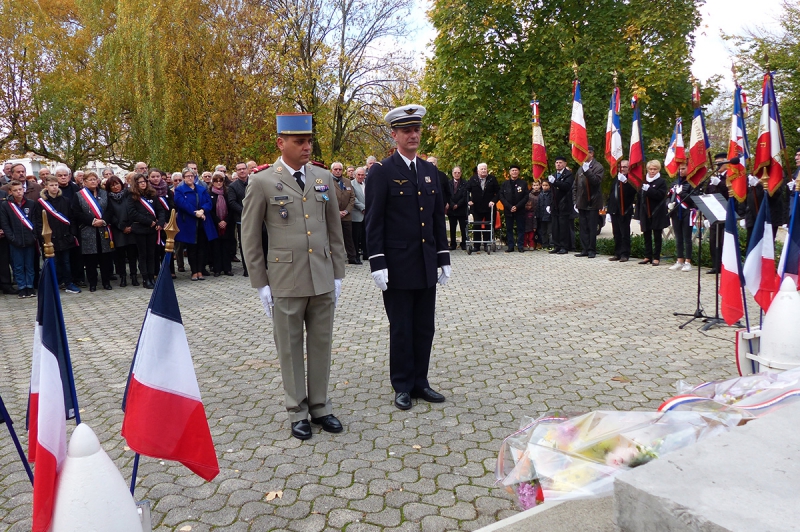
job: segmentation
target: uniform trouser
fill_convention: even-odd
[[[342,229],[345,246],[346,253],[349,260],[354,260],[356,257],[356,252],[353,239],[353,228],[352,221],[348,220],[341,220]]]
[[[211,252],[211,262],[214,273],[224,273],[231,272],[232,268],[230,248],[231,248],[231,241],[235,243],[235,239],[217,238],[210,242]]]
[[[7,238],[0,238],[0,289],[10,290],[12,281],[11,277],[10,262],[10,245]]]
[[[597,209],[579,209],[579,233],[582,250],[585,253],[596,253],[596,241],[599,219],[598,221],[599,213]]]
[[[514,249],[516,241],[516,247],[519,249],[523,249],[524,243],[525,211],[520,211],[513,213],[507,210],[505,214],[506,228],[506,240],[509,249]],[[514,233],[514,227],[516,224],[516,239]]]
[[[128,268],[131,276],[137,275],[137,265],[138,249],[136,244],[129,244],[124,246],[116,246],[114,250],[114,260],[116,273],[122,276],[127,276],[126,263],[128,264]]]
[[[692,227],[690,224],[690,217],[689,212],[683,212],[681,216],[677,215],[672,218],[673,230],[675,235],[676,249],[676,253],[677,259],[685,259],[691,262],[692,258]]]
[[[136,243],[136,247],[138,251],[139,269],[144,278],[155,276],[156,272],[156,257],[157,235],[153,233],[151,234],[135,234]]]
[[[570,243],[570,227],[573,223],[568,213],[563,215],[559,214],[551,217],[552,219],[552,237],[555,247],[559,249],[569,250],[572,246]]]
[[[719,270],[721,266],[722,249],[724,240],[724,223],[715,223],[709,230],[710,254],[711,256],[713,269]],[[777,235],[777,230],[772,233]],[[749,237],[748,239],[748,246],[749,244]]]
[[[360,258],[363,254],[363,238],[364,222],[358,222],[352,221],[352,235],[356,258]]]
[[[335,294],[331,291],[320,295],[305,297],[274,297],[273,320],[274,339],[280,364],[285,397],[285,403],[290,423],[307,419],[309,414],[315,419],[332,413],[331,402],[327,395],[331,362],[332,331],[333,327]],[[304,359],[304,342],[307,346],[307,368]],[[304,323],[306,334],[304,338]]]
[[[660,255],[662,247],[662,230],[651,230],[643,231],[645,251],[645,257],[654,261],[660,261]]]
[[[87,279],[90,286],[96,286],[98,279],[97,271],[99,265],[101,282],[103,286],[110,284],[110,279],[113,268],[113,257],[110,251],[105,253],[85,254],[83,257],[86,268]]]
[[[70,256],[70,269],[72,277],[72,281],[75,283],[84,282],[85,278],[84,269],[84,262],[81,247],[74,247],[69,250]]]
[[[461,247],[465,249],[465,245],[467,234],[466,227],[467,217],[459,217],[448,215],[449,219],[450,233],[450,247],[455,248],[456,246],[456,229],[459,228],[461,233]]]
[[[611,214],[611,220],[613,236],[615,244],[615,256],[619,258],[629,258],[631,249],[631,226],[632,212],[624,215],[618,214]]]
[[[434,319],[436,295],[436,284],[433,287],[413,290],[394,289],[390,287],[383,293],[384,305],[390,325],[390,379],[395,392],[411,392],[429,387],[428,378],[429,361],[435,328]]]

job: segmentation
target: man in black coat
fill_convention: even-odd
[[[7,295],[13,293],[11,271],[9,242],[1,228],[0,231],[0,291]],[[0,204],[6,201],[8,194],[4,191],[0,190]],[[7,163],[8,167],[10,172],[10,163]]]
[[[460,246],[462,250],[466,250],[466,245],[467,233],[466,229],[467,213],[467,202],[468,198],[467,183],[462,177],[462,169],[457,165],[452,171],[453,179],[449,181],[446,185],[450,192],[449,206],[446,210],[449,218],[450,230],[450,250],[456,249],[456,227],[460,228],[461,234],[461,242]]]
[[[566,254],[572,246],[570,228],[577,214],[573,202],[573,191],[574,177],[571,171],[566,165],[566,157],[558,156],[555,160],[556,173],[547,177],[553,189],[553,201],[551,211],[552,228],[551,229],[554,248],[550,254]]]
[[[391,110],[385,117],[397,146],[394,154],[373,166],[369,173],[369,184],[366,188],[366,202],[369,207],[365,217],[371,274],[376,284],[383,292],[384,305],[390,324],[390,379],[395,392],[395,405],[404,411],[412,407],[412,397],[435,403],[445,401],[444,396],[432,389],[428,380],[430,355],[435,328],[434,317],[437,283],[445,285],[451,274],[450,259],[446,233],[442,195],[436,167],[416,156],[421,137],[421,119],[426,110],[420,105],[407,105]],[[439,266],[443,272],[436,276]]]
[[[517,165],[512,165],[509,170],[509,177],[501,187],[500,194],[500,200],[503,204],[506,226],[507,252],[513,252],[515,247],[515,241],[518,252],[524,252],[525,206],[528,200],[528,189],[526,181],[520,177],[520,167]],[[516,241],[514,237],[514,227],[516,224]]]
[[[489,239],[489,230],[494,222],[492,219],[492,209],[497,201],[500,187],[495,177],[488,173],[488,167],[486,163],[480,163],[477,167],[477,174],[472,177],[468,183],[467,187],[468,193],[468,204],[473,215],[473,222],[488,222],[483,224],[474,224],[472,228],[487,231],[475,234],[474,240],[487,242]],[[473,251],[479,251],[480,245],[475,243]],[[488,245],[484,243],[484,249],[488,251]]]
[[[576,209],[578,209],[580,238],[582,251],[574,256],[592,258],[596,257],[596,239],[599,221],[599,210],[603,205],[603,198],[600,185],[604,175],[604,168],[594,157],[594,148],[589,146],[587,155],[583,164],[578,168],[573,187],[573,195]]]
[[[621,160],[618,165],[619,173],[612,186],[607,203],[607,211],[611,216],[612,230],[615,243],[615,254],[608,260],[613,261],[627,262],[630,256],[631,240],[631,222],[636,193],[636,188],[628,182],[629,160]]]
[[[445,208],[445,214],[448,214],[451,195],[450,187],[448,186],[449,180],[446,173],[443,172],[438,166],[438,158],[434,156],[429,156],[427,159],[428,162],[432,164],[437,168],[440,185],[442,191]]]

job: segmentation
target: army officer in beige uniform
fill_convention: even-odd
[[[241,224],[242,247],[252,286],[257,288],[267,315],[273,317],[274,340],[280,363],[286,403],[293,436],[304,441],[312,436],[308,417],[325,431],[337,433],[344,429],[332,412],[331,403],[327,395],[331,360],[331,348],[334,311],[345,272],[345,251],[334,180],[329,171],[308,164],[312,140],[312,116],[307,114],[277,116],[278,135],[277,144],[282,155],[271,167],[250,176],[243,204]],[[262,222],[266,223],[269,239],[269,248],[265,258],[261,242]],[[304,344],[307,344],[307,373],[304,362]],[[304,324],[307,337],[303,336]]]

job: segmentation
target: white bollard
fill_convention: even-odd
[[[123,478],[113,462],[103,450],[94,432],[85,422],[75,428],[69,443],[67,456],[58,479],[51,532],[98,532],[103,531],[126,532],[141,532],[142,528],[135,503]]]
[[[777,370],[786,370],[800,366],[800,329],[797,325],[797,318],[800,314],[800,295],[797,290],[797,286],[791,277],[786,276],[782,282],[780,289],[772,302],[761,326],[760,351],[756,359],[761,365],[762,370],[769,368]]]

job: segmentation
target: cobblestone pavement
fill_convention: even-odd
[[[733,330],[717,328],[704,335],[694,325],[679,331],[674,311],[693,312],[697,273],[680,273],[657,267],[535,252],[468,255],[458,250],[453,256],[453,279],[438,291],[437,322],[430,376],[432,386],[447,395],[445,404],[416,403],[411,411],[396,410],[388,376],[388,325],[379,295],[365,266],[348,266],[335,324],[330,393],[336,413],[345,425],[344,434],[332,435],[315,428],[313,438],[305,443],[290,437],[270,323],[248,281],[239,274],[190,284],[187,274],[179,274],[176,288],[222,472],[208,484],[179,464],[143,457],[135,496],[152,501],[154,530],[239,531],[400,530],[404,531],[473,530],[514,514],[518,510],[509,494],[493,486],[495,458],[502,438],[519,428],[523,416],[538,416],[553,408],[576,412],[594,409],[654,409],[675,391],[676,380],[697,382],[728,377],[735,374]],[[92,427],[126,479],[130,479],[133,457],[120,436],[122,394],[150,290],[115,287],[112,292],[62,294],[83,421]],[[2,297],[0,304],[0,390],[26,447],[24,422],[36,301]],[[4,426],[0,431],[0,530],[30,531],[32,491]],[[713,311],[713,277],[703,274],[703,304]],[[282,490],[282,497],[267,502],[267,493]]]

